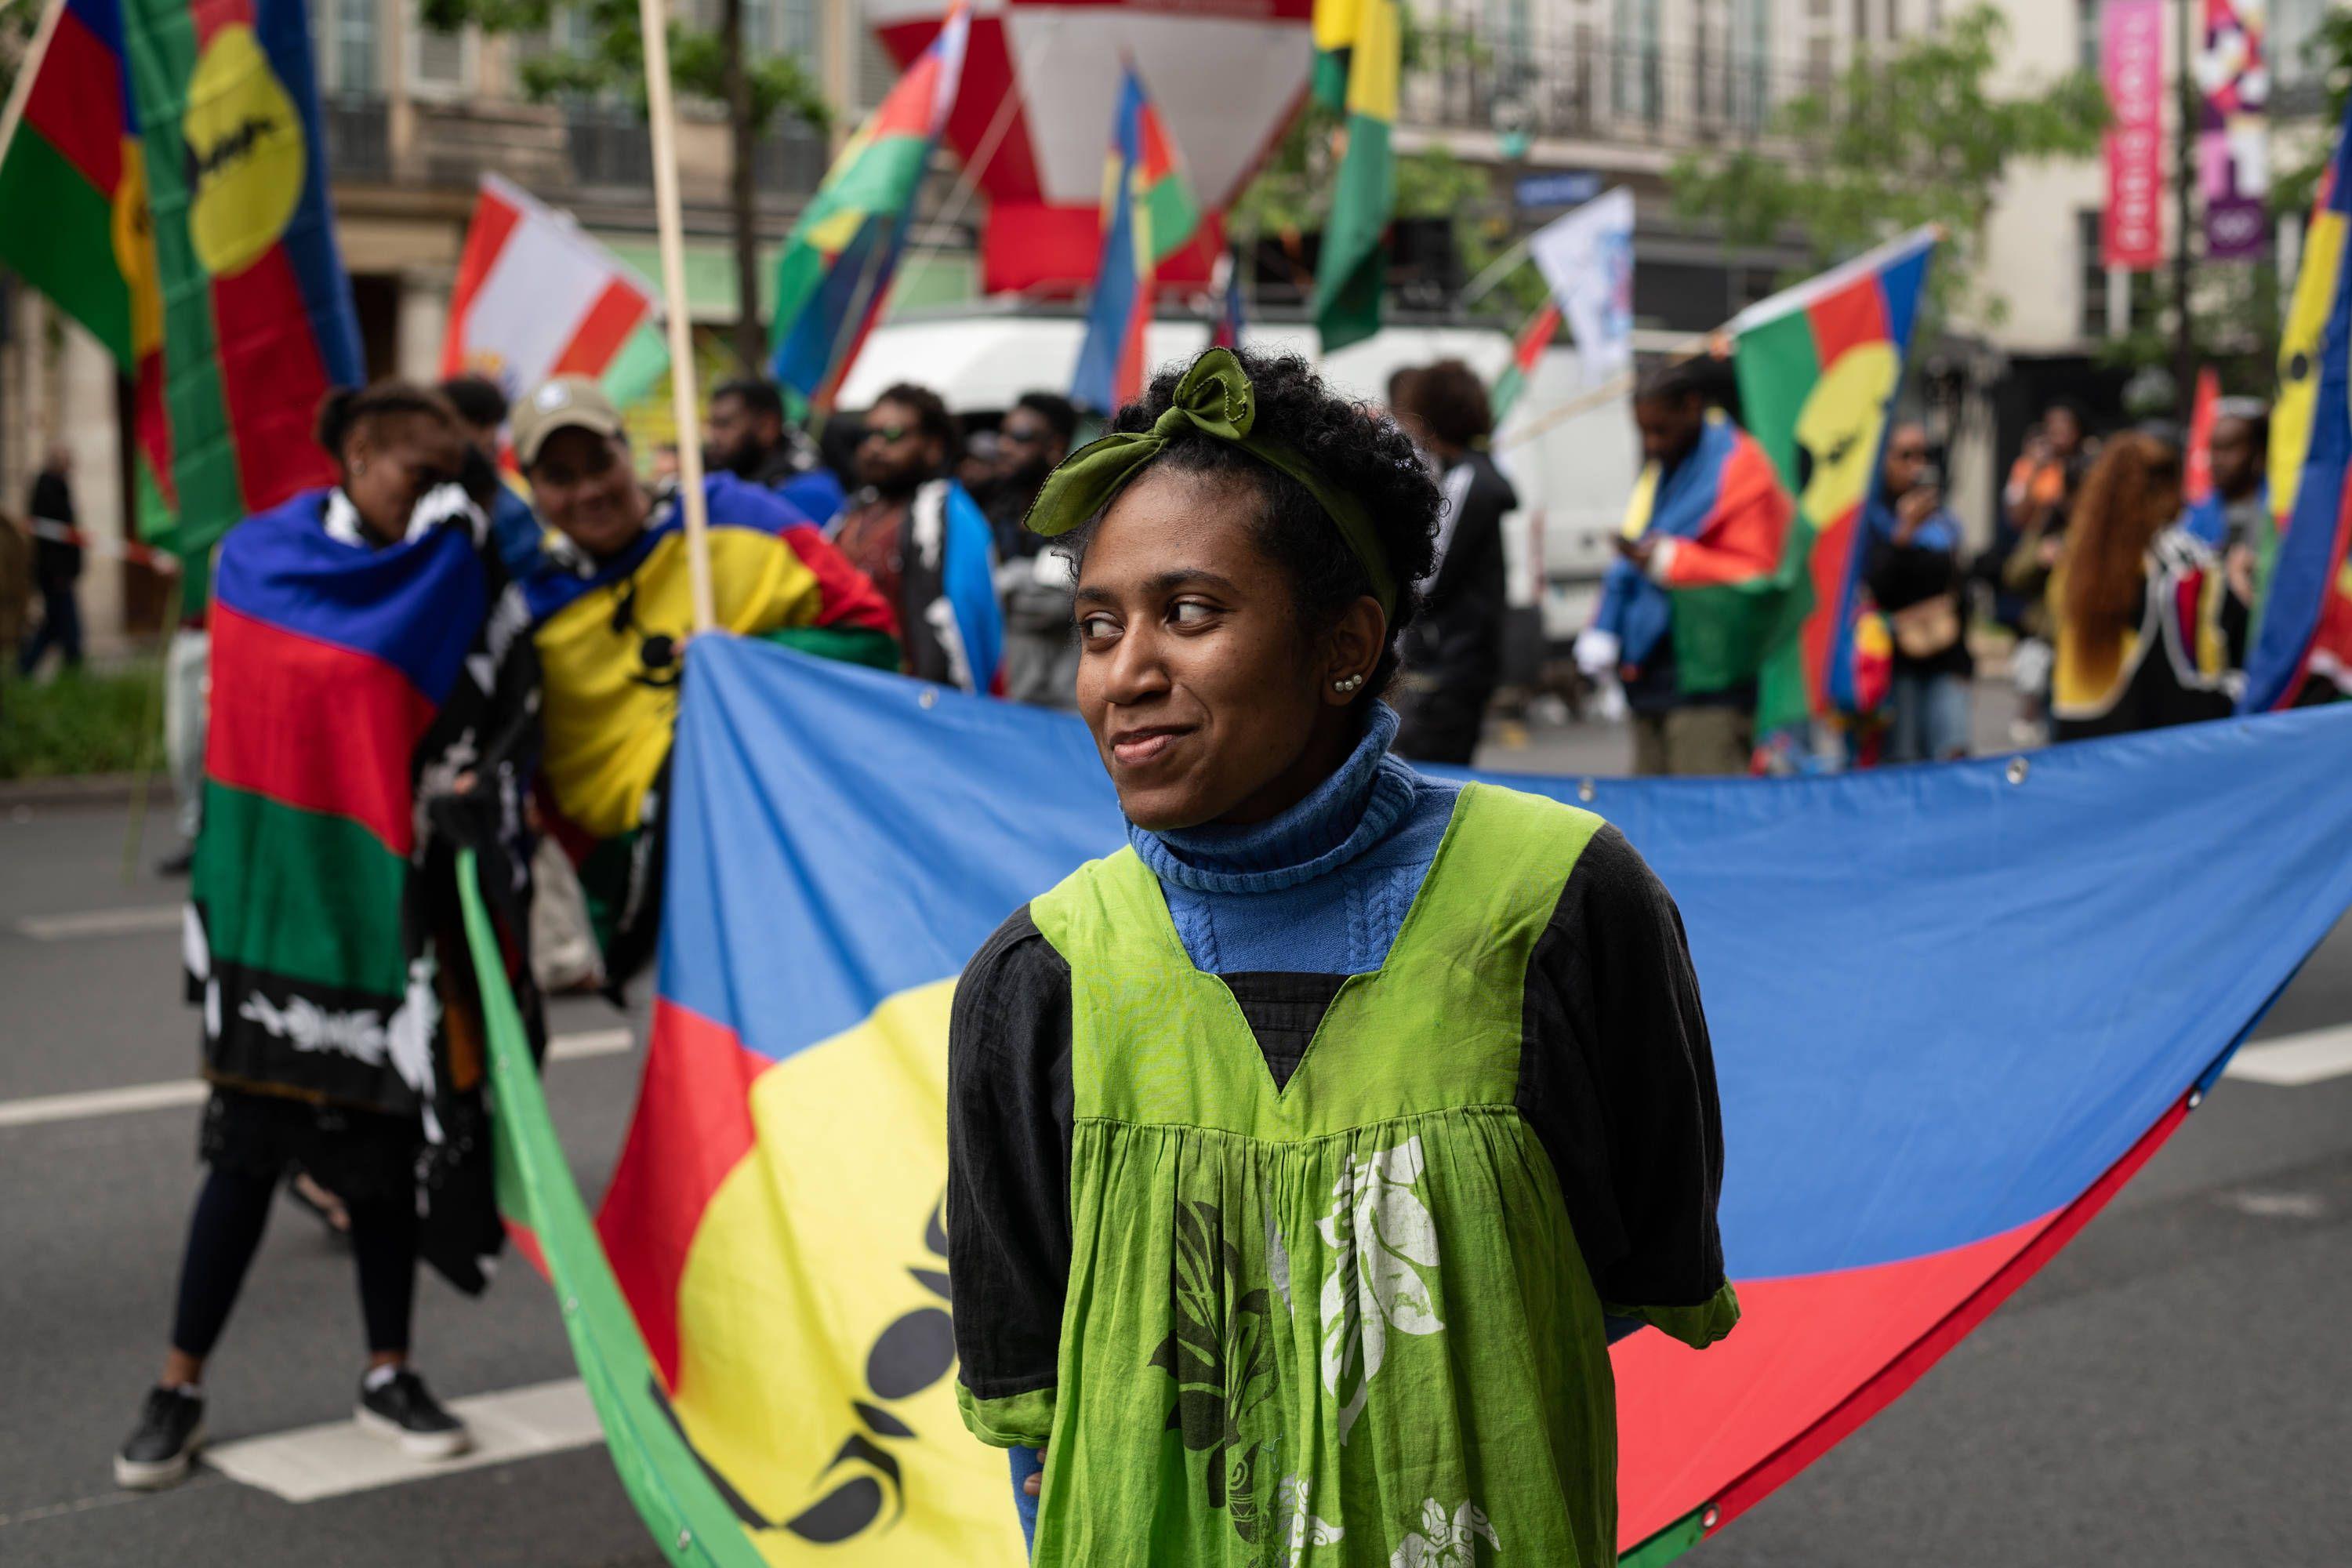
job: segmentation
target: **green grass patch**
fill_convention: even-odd
[[[150,658],[102,671],[63,672],[49,679],[27,682],[16,677],[12,668],[0,679],[0,780],[133,771],[161,759],[160,661]]]

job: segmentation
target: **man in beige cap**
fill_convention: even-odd
[[[594,381],[567,375],[533,389],[511,412],[512,446],[539,515],[554,531],[538,569],[515,587],[543,665],[544,777],[555,813],[554,832],[580,868],[612,986],[624,983],[652,953],[658,900],[659,793],[669,756],[686,641],[693,629],[688,561],[675,486],[654,487],[637,476],[621,415]],[[725,472],[704,479],[717,626],[726,631],[782,642],[822,656],[898,669],[897,624],[881,596],[807,519],[772,493]]]

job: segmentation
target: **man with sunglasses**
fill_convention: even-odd
[[[1077,429],[1077,412],[1068,399],[1050,392],[1032,391],[1019,397],[1000,426],[997,483],[988,509],[1000,558],[997,578],[1006,621],[1005,694],[1013,700],[1068,710],[1074,708],[1077,648],[1070,618],[1075,577],[1066,552],[1048,548],[1050,542],[1024,529],[1023,521],[1045,479],[1071,449]]]
[[[951,458],[961,450],[958,423],[935,391],[901,383],[886,390],[867,412],[855,462],[860,489],[831,532],[834,542],[878,588],[903,628],[906,673],[971,691],[1003,694],[1004,624],[994,584],[995,552],[988,519],[970,494],[947,471]]]

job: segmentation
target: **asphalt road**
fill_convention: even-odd
[[[2351,1560],[2352,1344],[2340,1305],[2352,1296],[2352,1075],[2294,1089],[2227,1082],[2083,1237],[1891,1409],[1692,1558],[1709,1565],[2131,1563],[2148,1568],[2231,1562],[2318,1565]],[[597,1447],[296,1505],[205,1468],[179,1490],[143,1497],[113,1489],[108,1462],[159,1362],[194,1169],[194,1110],[187,1106],[8,1126],[5,1109],[31,1098],[184,1079],[194,1071],[194,1019],[177,998],[176,931],[163,923],[180,885],[121,876],[127,813],[62,810],[0,814],[0,1564],[109,1565],[635,1565],[658,1562]],[[349,1260],[301,1213],[281,1207],[208,1380],[215,1443],[335,1421],[349,1411],[360,1343]],[[465,1301],[430,1276],[420,1288],[418,1363],[445,1396],[504,1390],[570,1376],[569,1356],[547,1289],[520,1264],[480,1301]],[[584,1191],[602,1191],[633,1097],[638,1058],[633,1051],[551,1065],[550,1099]],[[2352,924],[2326,943],[2264,1025],[2264,1037],[2352,1023]],[[1622,763],[1622,736],[1580,730],[1489,752],[1495,765],[1604,773]],[[24,921],[124,910],[126,931],[33,938]],[[600,1003],[561,1006],[558,1031],[607,1029],[621,1020]]]

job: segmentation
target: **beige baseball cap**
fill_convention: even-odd
[[[534,464],[543,445],[552,435],[564,428],[582,428],[609,438],[624,433],[624,419],[597,382],[581,375],[562,375],[542,384],[514,407],[510,415],[512,447],[519,466],[527,470]]]

